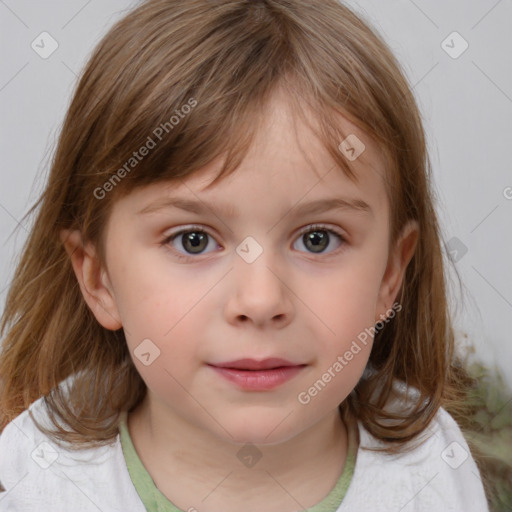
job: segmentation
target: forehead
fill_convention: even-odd
[[[347,160],[356,177],[356,182],[352,181],[338,166],[318,135],[319,128],[315,113],[304,108],[305,119],[295,113],[286,94],[282,89],[278,89],[273,95],[258,120],[258,129],[250,147],[241,164],[233,174],[224,177],[212,186],[213,181],[222,167],[223,159],[219,157],[191,175],[136,189],[123,200],[138,211],[153,202],[170,197],[177,197],[221,203],[230,206],[233,211],[264,203],[268,205],[274,198],[276,202],[286,202],[289,206],[337,195],[361,198],[371,206],[373,210],[383,213],[388,209],[385,182],[385,163],[377,145],[355,125],[342,115],[337,116],[339,127],[344,134],[339,150]]]

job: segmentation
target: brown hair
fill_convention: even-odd
[[[317,116],[319,136],[342,171],[355,180],[354,172],[337,146],[349,134],[340,131],[337,115],[344,115],[377,143],[387,164],[386,185],[391,207],[390,242],[394,244],[408,219],[418,221],[420,235],[414,256],[407,269],[400,297],[401,313],[377,333],[369,361],[374,373],[366,373],[342,406],[355,415],[372,435],[387,442],[391,452],[421,433],[442,405],[456,415],[464,371],[453,363],[454,337],[448,308],[440,230],[434,209],[430,167],[420,113],[401,67],[381,37],[347,7],[334,0],[148,0],[117,23],[99,44],[82,75],[65,120],[45,192],[28,213],[38,212],[9,291],[1,327],[6,334],[0,359],[0,429],[42,395],[57,429],[47,434],[78,446],[110,443],[116,435],[120,410],[132,410],[143,398],[147,390],[130,357],[122,330],[107,331],[96,320],[83,299],[70,262],[58,235],[62,229],[80,229],[86,241],[94,242],[103,258],[103,228],[116,199],[142,185],[188,176],[220,156],[226,156],[217,180],[237,169],[251,143],[268,100],[278,85],[286,88],[298,114],[308,121],[300,106],[307,105]],[[392,414],[384,408],[396,380],[418,389],[419,397],[413,411]],[[137,149],[148,143],[150,137],[156,145],[143,159],[126,166]],[[65,395],[57,385],[72,375]],[[165,136],[156,142],[156,127],[165,127]]]

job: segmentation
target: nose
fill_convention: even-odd
[[[259,328],[267,327],[282,328],[289,324],[293,319],[294,309],[291,297],[292,293],[289,281],[289,272],[284,271],[277,263],[277,259],[266,255],[268,251],[264,251],[254,262],[249,263],[237,256],[233,270],[230,274],[231,283],[230,296],[226,303],[225,314],[229,323],[233,325],[249,324],[250,323]]]

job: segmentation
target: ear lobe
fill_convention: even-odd
[[[395,301],[402,284],[407,267],[414,254],[416,248],[419,235],[419,227],[417,221],[409,221],[405,226],[395,246],[390,253],[386,270],[381,285],[378,302],[377,313],[385,315]],[[381,318],[377,314],[376,321]]]
[[[79,284],[83,297],[96,318],[101,325],[107,329],[112,330],[116,330],[122,327],[122,325],[111,285],[106,272],[102,267],[92,243],[84,246],[81,233],[77,230],[62,230],[60,233],[60,238],[71,261],[75,275]]]

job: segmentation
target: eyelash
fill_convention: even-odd
[[[192,255],[186,255],[170,247],[170,243],[179,236],[189,232],[202,233],[214,238],[211,234],[200,226],[196,225],[192,225],[184,229],[180,230],[166,237],[160,244],[161,246],[165,246],[170,249],[177,258],[181,260],[188,260],[195,259],[202,254],[196,256]],[[325,231],[338,237],[342,245],[337,249],[329,253],[329,255],[340,251],[346,245],[347,241],[345,237],[339,232],[328,226],[320,224],[314,224],[308,226],[299,232],[297,236],[297,239],[307,233],[315,231]],[[319,253],[317,254],[321,255],[324,253]],[[309,253],[313,255],[315,253]]]

